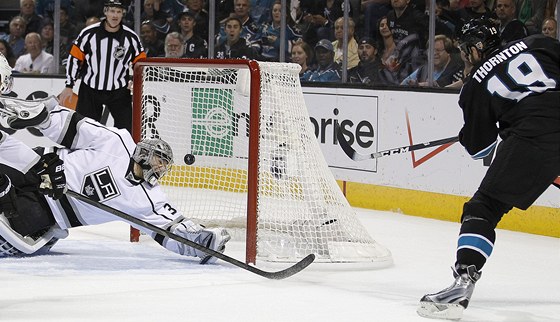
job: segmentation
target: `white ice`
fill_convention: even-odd
[[[194,261],[168,252],[147,238],[139,243],[128,243],[128,225],[119,222],[92,227],[77,228],[70,231],[70,237],[56,244],[51,255],[28,258],[0,259],[0,321],[225,321],[299,321],[314,322],[337,321],[430,321],[418,316],[415,311],[419,298],[427,292],[438,291],[452,283],[451,270],[459,224],[378,211],[359,210],[359,218],[376,240],[392,250],[395,265],[385,269],[354,271],[316,269],[312,266],[297,275],[281,281],[268,280],[223,262],[203,266]],[[502,230],[498,230],[495,249],[477,285],[470,305],[464,314],[463,321],[560,321],[560,239]],[[225,254],[241,259],[241,245],[231,243]]]

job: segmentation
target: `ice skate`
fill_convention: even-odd
[[[231,238],[230,234],[228,233],[226,229],[222,228],[215,228],[213,229],[207,229],[203,230],[210,233],[202,242],[201,244],[211,249],[221,253],[225,252],[225,245]],[[216,257],[209,255],[205,254],[201,258],[200,264],[209,264],[214,263],[218,260]]]
[[[0,110],[3,115],[7,116],[6,121],[9,127],[17,130],[31,127],[35,127],[49,120],[49,113],[58,103],[54,96],[51,96],[45,99],[31,101],[7,97],[0,97]]]
[[[447,288],[439,292],[425,295],[421,298],[419,307],[416,312],[421,316],[429,318],[440,319],[457,320],[461,319],[464,309],[467,308],[475,286],[476,281],[480,278],[481,273],[477,271],[475,265],[465,267],[461,267],[457,270],[453,268],[453,273],[455,280],[453,284]]]

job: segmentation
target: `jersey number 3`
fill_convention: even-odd
[[[492,76],[488,81],[487,86],[488,91],[492,94],[496,94],[507,99],[519,101],[532,93],[541,93],[545,91],[556,87],[556,80],[547,77],[539,63],[532,54],[522,53],[507,63],[507,74],[521,91],[513,90],[507,87],[497,75]]]

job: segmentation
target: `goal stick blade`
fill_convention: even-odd
[[[216,251],[203,246],[197,243],[163,229],[152,224],[132,216],[112,207],[91,199],[79,193],[69,190],[66,193],[67,195],[84,202],[97,208],[105,211],[115,216],[169,238],[206,253],[231,264],[266,278],[279,280],[287,278],[303,270],[313,262],[315,258],[315,254],[310,254],[295,264],[283,270],[275,272],[267,272]]]
[[[340,130],[337,134],[338,141],[340,146],[347,156],[351,159],[355,161],[360,161],[372,159],[376,159],[381,157],[393,155],[397,154],[401,154],[426,148],[438,146],[459,141],[457,136],[421,143],[385,150],[368,154],[362,154],[357,152],[350,144],[345,138]]]

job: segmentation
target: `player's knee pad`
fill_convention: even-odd
[[[464,204],[461,222],[476,218],[484,219],[491,224],[493,228],[495,228],[505,213],[511,210],[512,206],[507,205],[497,200],[487,196],[479,191],[477,191],[471,199]]]

